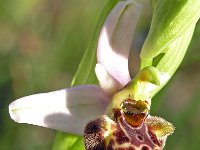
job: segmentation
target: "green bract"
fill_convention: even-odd
[[[165,53],[166,47],[171,43],[178,37],[183,34],[192,26],[197,22],[200,16],[200,1],[198,0],[158,0],[157,2],[153,2],[155,3],[152,21],[150,30],[147,38],[144,44],[142,49],[141,56],[142,62],[145,60],[149,62],[148,64],[152,63],[153,59],[161,53]]]
[[[141,61],[141,69],[147,66],[151,66],[155,67],[159,71],[169,76],[169,79],[162,84],[156,88],[150,93],[151,97],[157,93],[167,82],[172,76],[180,64],[184,56],[192,37],[196,23],[200,16],[200,0],[152,0],[154,9],[152,21],[149,33],[142,48],[141,55],[140,53]]]

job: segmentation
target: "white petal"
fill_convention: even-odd
[[[120,84],[118,81],[113,78],[101,64],[96,64],[95,71],[97,77],[99,81],[102,88],[109,93],[113,94],[120,90],[121,85]]]
[[[87,122],[97,117],[98,116],[103,114],[111,98],[99,87],[94,85],[86,85],[84,86],[79,86],[61,90],[52,92],[32,95],[21,98],[13,102],[9,106],[9,111],[11,118],[15,121],[19,123],[26,123],[50,128],[70,133],[79,134],[83,134],[84,128]]]
[[[138,18],[140,14],[141,9],[141,5],[138,3],[132,0],[126,1],[120,1],[114,8],[108,16],[105,22],[101,31],[98,43],[97,55],[98,63],[102,64],[107,70],[112,77],[120,83],[122,87],[127,84],[130,80],[130,77],[128,69],[128,58],[133,39],[134,34]]]

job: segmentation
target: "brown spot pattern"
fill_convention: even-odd
[[[144,104],[140,102],[140,104],[134,104],[138,102],[135,102],[130,108],[129,105],[128,106],[129,102],[124,105],[123,111],[122,109],[113,109],[113,116],[114,116],[113,120],[104,115],[94,120],[87,124],[84,134],[85,144],[87,150],[135,150],[135,148],[140,148],[140,150],[162,150],[163,141],[159,140],[158,139],[151,128],[144,122],[147,117],[146,109],[145,104]],[[135,110],[139,106],[140,110]],[[135,108],[133,108],[133,106],[138,106]]]
[[[146,146],[142,146],[141,150],[151,150]]]
[[[118,126],[117,130],[112,134],[115,136],[116,140],[116,142],[120,145],[127,142],[130,142],[129,138],[127,136],[124,132],[125,131],[121,130]]]

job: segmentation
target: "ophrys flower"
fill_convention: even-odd
[[[96,85],[84,85],[47,93],[32,95],[18,99],[10,104],[9,109],[11,118],[17,122],[37,125],[63,131],[69,133],[83,135],[84,133],[86,149],[129,149],[143,149],[147,148],[156,149],[154,148],[160,149],[163,147],[166,136],[173,132],[173,126],[161,118],[148,116],[151,102],[150,96],[149,98],[147,93],[161,82],[156,80],[156,75],[151,72],[153,68],[149,67],[145,68],[139,72],[135,79],[131,80],[129,69],[128,58],[133,59],[129,55],[138,18],[142,7],[139,3],[129,0],[125,1],[120,1],[110,13],[107,18],[103,26],[99,37],[97,51],[97,64],[95,70],[100,86]]]

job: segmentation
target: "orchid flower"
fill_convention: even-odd
[[[141,67],[137,74],[132,79],[132,64],[129,64],[129,59],[133,59],[129,55],[138,19],[142,8],[141,4],[133,0],[128,0],[124,1],[120,1],[112,10],[106,19],[99,35],[97,49],[97,63],[95,68],[95,72],[100,85],[83,85],[46,93],[42,93],[28,96],[18,99],[9,105],[9,112],[12,119],[19,123],[26,123],[45,127],[79,135],[83,135],[85,144],[87,150],[108,149],[126,149],[131,150],[135,149],[144,150],[158,150],[163,149],[167,136],[173,133],[174,129],[172,124],[159,117],[150,116],[151,99],[156,92],[168,81],[179,65],[185,53],[194,29],[195,23],[187,30],[180,30],[186,33],[178,36],[172,41],[164,40],[160,42],[155,40],[154,35],[158,29],[154,25],[145,43],[141,53]],[[154,8],[158,7],[157,11],[166,12],[158,6],[163,1],[154,1]],[[159,27],[165,32],[171,31],[161,23]],[[183,48],[182,40],[186,40],[187,35],[190,36]],[[164,65],[167,60],[172,67]],[[154,14],[154,21],[158,21],[155,18],[160,16]],[[180,56],[177,61],[174,62],[176,56]],[[164,46],[160,49],[162,42]],[[165,10],[170,11],[166,6]],[[159,54],[163,54],[160,59]],[[151,45],[152,38],[154,43]],[[178,50],[182,47],[183,51]],[[173,19],[171,16],[167,18]],[[172,56],[172,60],[168,58]]]
[[[131,79],[128,68],[128,59],[134,33],[141,9],[141,5],[133,1],[120,1],[110,13],[103,26],[99,37],[97,51],[97,62],[95,70],[100,85],[82,85],[55,91],[47,93],[43,93],[26,96],[16,100],[9,105],[9,112],[12,119],[19,123],[26,123],[41,126],[79,135],[83,135],[86,124],[90,121],[105,113],[108,106],[111,101],[113,95],[122,89]]]
[[[86,124],[90,121],[105,113],[108,106],[111,101],[113,95],[119,91],[123,87],[131,80],[128,69],[128,58],[137,21],[140,13],[141,7],[138,3],[127,1],[128,2],[123,1],[118,3],[107,18],[102,28],[99,38],[97,52],[97,62],[95,70],[100,85],[83,85],[64,89],[47,93],[36,94],[20,98],[16,100],[9,105],[9,112],[12,119],[19,123],[26,123],[41,126],[79,135],[83,135]],[[129,23],[126,23],[127,19],[130,20]]]

